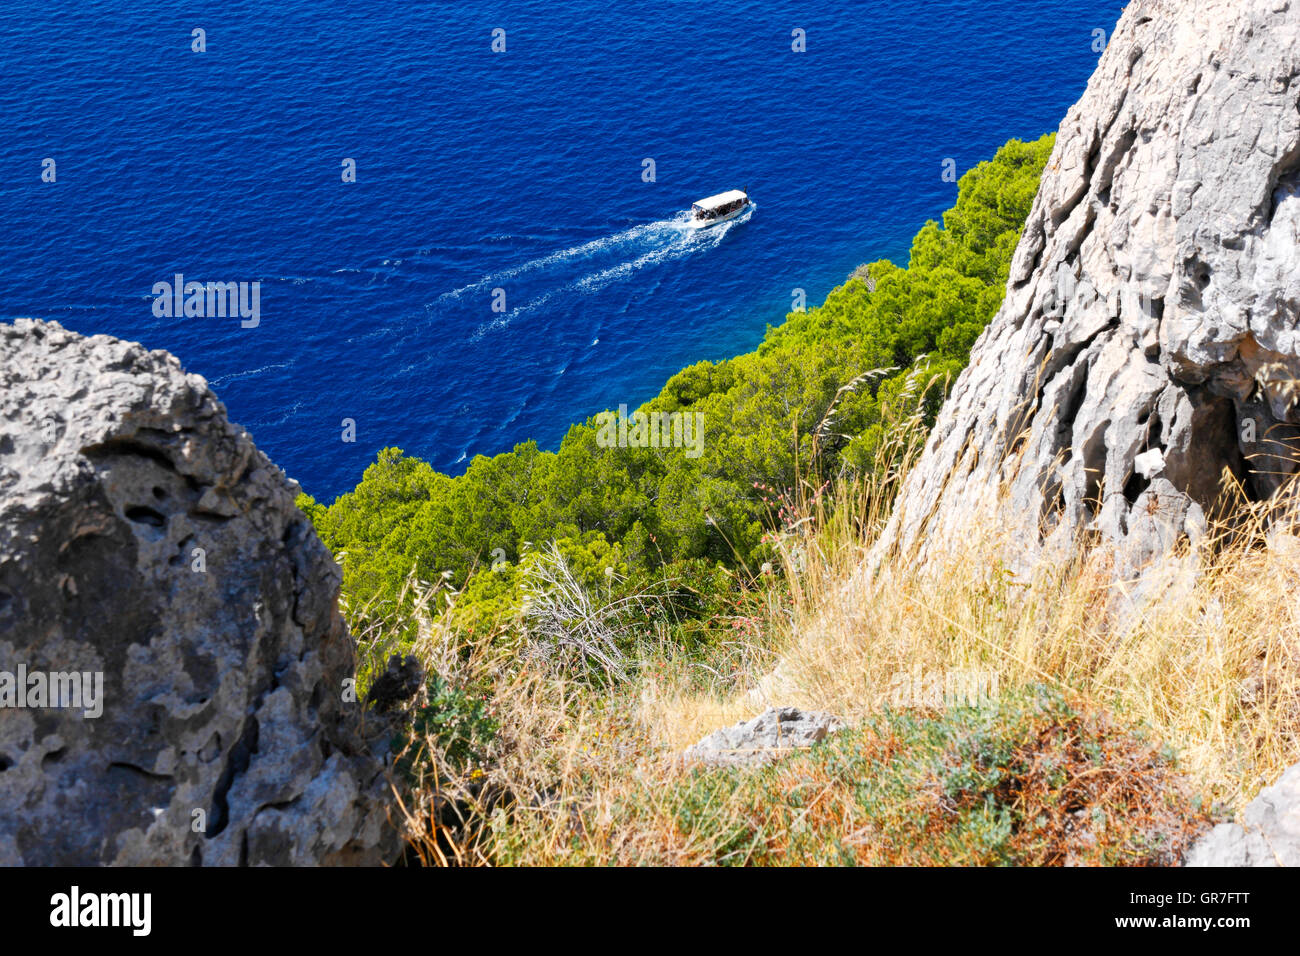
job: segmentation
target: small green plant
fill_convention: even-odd
[[[435,674],[427,681],[424,701],[416,705],[406,737],[394,738],[393,747],[399,755],[396,762],[399,772],[410,782],[419,784],[430,771],[442,766],[461,775],[485,763],[500,728],[486,694],[477,694],[468,689],[454,685]]]

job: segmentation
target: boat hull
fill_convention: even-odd
[[[752,208],[754,203],[750,202],[736,210],[713,219],[705,220],[699,220],[694,218],[688,219],[688,225],[693,229],[700,230],[714,227],[735,219],[743,215]]]

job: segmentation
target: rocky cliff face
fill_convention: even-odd
[[[333,560],[293,502],[295,488],[227,415],[200,377],[185,374],[173,356],[103,336],[84,338],[51,323],[23,321],[0,327],[0,864],[316,864],[381,862],[393,849],[382,763],[359,736],[357,704],[344,703],[344,681],[353,675],[353,644],[336,608],[339,579]],[[73,672],[83,678],[76,706],[54,706],[53,683],[71,695]],[[46,682],[46,698],[38,698],[34,674]]]
[[[1134,0],[1126,10],[1081,101],[1067,114],[1016,255],[1004,307],[980,339],[905,490],[885,540],[926,557],[943,552],[969,534],[973,523],[1004,529],[1015,548],[1032,555],[1091,530],[1115,546],[1129,568],[1141,566],[1201,531],[1216,507],[1225,469],[1245,483],[1249,496],[1265,500],[1297,468],[1289,450],[1300,438],[1300,411],[1295,384],[1300,364],[1300,6],[1286,0]]]

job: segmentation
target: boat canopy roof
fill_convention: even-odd
[[[740,190],[731,190],[700,200],[694,204],[694,208],[706,210],[716,209],[733,203],[747,199],[746,193]]]

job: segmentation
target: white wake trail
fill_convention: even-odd
[[[652,240],[654,244],[631,257],[572,279],[540,294],[477,328],[470,341],[478,341],[489,331],[507,326],[514,320],[537,311],[555,298],[569,293],[592,294],[633,275],[643,268],[664,263],[716,248],[734,227],[747,222],[753,211],[752,207],[745,214],[727,223],[705,230],[690,229],[684,216],[635,227],[618,234],[536,260],[516,268],[515,273],[536,268],[543,263],[564,263],[593,258],[602,251],[615,250],[636,240]],[[506,275],[503,271],[479,282],[480,286]]]
[[[567,265],[596,257],[606,252],[615,253],[621,247],[660,237],[668,237],[685,229],[683,220],[663,220],[634,226],[616,233],[548,254],[521,264],[493,272],[468,285],[442,294],[437,301],[455,300],[474,292],[500,285],[509,280],[553,266]]]

